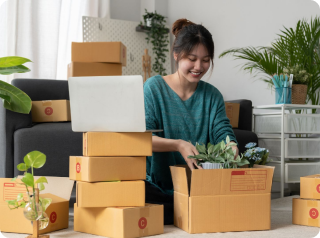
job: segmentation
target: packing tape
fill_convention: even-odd
[[[144,207],[140,208],[140,209],[138,225],[139,233],[139,237],[146,236],[150,235],[149,234],[148,227],[148,221],[149,213],[150,208],[148,207]]]
[[[81,181],[82,180],[81,165],[81,159],[80,157],[76,157],[76,162],[74,166],[75,166],[75,170],[76,178],[77,181]]]
[[[42,106],[51,106],[52,105],[52,101],[50,100],[45,100],[43,101],[42,102]]]

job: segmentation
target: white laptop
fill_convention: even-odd
[[[98,131],[103,132],[146,132],[145,112],[143,88],[143,77],[139,75],[137,76],[110,76],[88,77],[70,77],[68,80],[71,111],[71,118],[72,130],[76,132]],[[160,130],[151,130],[154,131],[162,131]]]

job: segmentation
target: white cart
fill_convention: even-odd
[[[312,109],[320,109],[320,106],[289,104],[277,104],[273,105],[269,105],[255,106],[254,109],[259,109],[259,113],[254,113],[254,132],[258,135],[259,147],[263,147],[269,149],[269,157],[274,160],[268,165],[275,166],[274,181],[280,182],[280,195],[284,198],[284,183],[299,183],[302,176],[320,173],[320,114],[312,114]],[[295,110],[302,110],[300,114],[295,114]],[[262,113],[260,111],[269,111]],[[267,110],[260,110],[262,109],[269,109]]]

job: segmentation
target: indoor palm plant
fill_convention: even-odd
[[[30,112],[32,104],[30,97],[25,93],[19,89],[12,85],[0,80],[0,96],[3,100],[3,104],[4,108],[15,112],[28,114]],[[0,58],[0,75],[9,75],[15,73],[23,73],[28,72],[31,70],[22,64],[27,62],[31,62],[30,60],[22,57],[12,56],[8,57],[4,57]]]
[[[198,164],[202,166],[205,169],[232,168],[237,168],[238,166],[242,166],[250,162],[244,158],[238,155],[235,159],[236,151],[232,150],[232,146],[236,146],[236,143],[230,141],[229,135],[227,136],[226,141],[222,141],[215,145],[208,143],[207,147],[203,144],[196,143],[196,148],[200,154],[192,156],[188,156],[188,158],[193,158],[198,160]]]
[[[165,52],[168,52],[168,42],[169,44],[168,35],[169,31],[165,25],[166,22],[165,17],[155,11],[156,12],[148,12],[145,8],[145,13],[143,16],[144,20],[144,24],[140,23],[140,26],[144,26],[147,37],[146,36],[147,43],[152,42],[152,50],[155,57],[153,61],[152,70],[157,73],[161,75],[166,75],[166,69],[164,68],[164,64],[166,61],[166,56]]]
[[[304,19],[297,22],[295,28],[284,28],[278,36],[276,40],[272,42],[270,47],[253,47],[235,48],[224,51],[219,57],[223,57],[227,55],[231,55],[238,59],[246,60],[242,64],[242,69],[251,73],[255,73],[254,77],[257,77],[263,80],[272,86],[272,76],[275,74],[282,74],[284,70],[293,67],[297,65],[306,71],[310,76],[307,85],[307,101],[311,101],[312,105],[319,105],[320,73],[320,50],[319,46],[320,32],[320,18],[317,17],[308,22]]]

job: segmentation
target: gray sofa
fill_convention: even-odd
[[[33,123],[31,119],[31,114],[21,114],[9,111],[5,109],[0,104],[0,177],[12,177],[22,173],[15,169],[17,165],[22,162],[25,155],[34,150],[42,151],[47,157],[47,161],[44,167],[34,171],[35,175],[68,177],[69,173],[69,155],[82,155],[82,133],[78,133],[71,131],[71,122],[39,123]],[[68,84],[66,80],[23,79],[13,79],[12,84],[27,93],[33,101],[42,100],[50,100],[69,99]],[[229,102],[236,102],[240,103],[239,128],[234,130],[239,146],[240,152],[244,152],[244,145],[249,142],[257,142],[257,135],[251,132],[252,122],[252,104],[250,100],[237,100]]]

